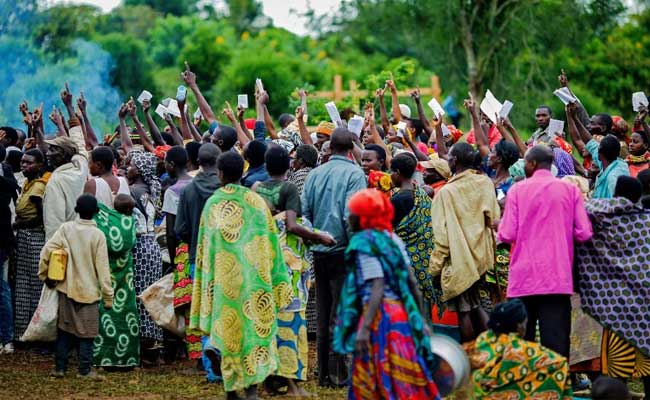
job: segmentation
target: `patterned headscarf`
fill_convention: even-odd
[[[140,151],[131,151],[132,159],[142,178],[149,188],[150,194],[156,209],[160,209],[161,195],[161,184],[156,172],[157,157],[152,153]]]
[[[560,148],[554,146],[553,150],[554,154],[554,159],[553,163],[558,169],[557,177],[562,178],[568,175],[575,175],[575,169],[572,156]]]

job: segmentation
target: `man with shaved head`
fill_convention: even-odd
[[[502,242],[515,244],[511,256],[507,293],[508,298],[520,298],[526,306],[528,318],[525,340],[535,341],[536,325],[539,320],[542,345],[568,358],[569,354],[571,311],[570,297],[574,288],[572,271],[575,242],[582,243],[591,238],[592,230],[579,189],[575,186],[553,177],[550,171],[553,161],[553,150],[546,145],[536,145],[525,154],[525,171],[527,179],[514,185],[508,192],[504,214],[498,229],[498,239]]]

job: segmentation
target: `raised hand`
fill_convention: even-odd
[[[475,100],[474,99],[470,92],[470,98],[464,100],[463,105],[470,113],[475,114],[477,113],[476,104]]]
[[[77,105],[79,109],[82,113],[85,113],[86,112],[87,102],[83,94],[83,92],[80,92],[80,94],[77,100]]]
[[[73,98],[72,93],[71,93],[67,82],[66,81],[64,90],[62,90],[60,94],[61,98],[61,99],[66,107],[71,107],[72,105]]]
[[[137,107],[132,97],[131,96],[129,100],[127,103],[127,113],[133,118],[135,118],[136,117]]]
[[[41,125],[42,125],[43,120],[42,122],[43,103],[41,103],[39,107],[34,110],[31,116],[33,126],[35,127]]]
[[[378,88],[375,93],[375,96],[379,98],[383,98],[385,93],[386,87],[382,88]]]
[[[246,110],[246,109],[238,105],[237,108],[237,119],[240,120],[242,119]]]
[[[565,109],[568,116],[574,117],[576,116],[578,111],[578,107],[576,103],[570,103],[565,106]]]
[[[300,106],[296,108],[295,112],[295,116],[298,121],[302,121],[304,116],[304,109]]]
[[[185,71],[182,72],[181,75],[185,83],[189,86],[196,85],[196,76],[190,69],[190,67],[186,60],[185,63]]]
[[[648,115],[648,111],[646,107],[642,105],[641,106],[639,110],[639,111],[635,117],[635,121],[634,119],[635,125],[638,124],[639,124],[644,122]]]
[[[269,95],[268,94],[265,90],[260,92],[258,91],[255,96],[259,104],[264,105],[268,104],[269,99]]]
[[[52,111],[49,116],[49,119],[57,126],[62,123],[62,116],[59,110],[56,109],[56,107],[53,107]]]
[[[297,93],[300,99],[307,97],[307,92],[303,89],[299,89],[298,88]]]
[[[26,117],[29,115],[29,110],[28,105],[26,100],[22,100],[24,101],[20,103],[19,108],[20,111],[23,116]]]
[[[558,77],[559,82],[562,88],[563,87],[567,87],[568,85],[568,79],[567,77],[564,69],[561,69],[561,73]]]
[[[385,81],[387,87],[392,91],[396,91],[396,87],[393,79],[391,77],[391,79]]]
[[[142,105],[142,111],[147,114],[151,106],[150,100],[143,100]]]
[[[128,112],[128,109],[127,104],[124,103],[123,102],[118,111],[118,117],[120,120],[124,120]]]
[[[438,115],[432,119],[432,127],[435,129],[442,125],[443,120],[442,119],[442,114],[440,114]]]
[[[412,90],[409,94],[411,98],[413,98],[416,102],[420,101],[420,90],[421,89],[417,88],[413,90]]]
[[[230,102],[225,102],[225,106],[226,105],[222,113],[226,116],[231,123],[235,124],[236,122],[235,116],[231,106],[229,103]]]

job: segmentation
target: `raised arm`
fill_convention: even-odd
[[[523,157],[527,149],[525,144],[520,138],[517,131],[512,126],[507,118],[502,118],[497,113],[496,117],[497,123],[495,124],[502,136],[505,140],[514,143],[518,148],[520,157]]]
[[[381,123],[382,127],[384,130],[385,134],[387,134],[390,127],[390,123],[387,114],[384,101],[385,88],[381,88],[376,90],[376,96],[379,104]]]
[[[301,100],[301,105],[303,112],[304,115],[308,115],[307,102],[307,92],[303,89],[299,89],[297,92],[298,95]]]
[[[575,103],[571,103],[568,107],[570,106],[572,119],[575,124],[576,129],[581,139],[585,144],[589,142],[592,138],[591,133],[587,130],[582,122],[579,117],[579,111],[580,105]]]
[[[127,104],[127,111],[134,123],[137,132],[140,138],[141,143],[146,151],[153,153],[155,152],[155,148],[150,140],[138,118],[137,113],[137,107],[134,102],[132,97]]]
[[[410,95],[415,102],[418,114],[418,117],[423,126],[424,129],[430,139],[433,133],[433,130],[428,121],[424,112],[423,107],[421,102],[420,89],[416,89],[411,91]]]
[[[70,90],[67,81],[65,84],[64,90],[62,90],[60,94],[62,102],[63,102],[65,106],[68,113],[69,119],[77,118],[76,117],[76,116],[73,105],[73,96]]]
[[[121,147],[128,155],[133,148],[133,144],[128,131],[126,124],[125,119],[127,115],[128,111],[127,105],[123,103],[120,108],[118,112],[119,124],[119,131],[120,135]]]
[[[266,105],[269,101],[269,97],[265,90],[261,92],[256,91],[255,98],[256,96],[256,126],[254,130],[254,140],[264,141],[266,137],[266,126],[265,119]]]
[[[444,159],[448,159],[448,150],[444,138],[442,128],[443,121],[442,119],[442,115],[438,115],[437,118],[432,120],[435,133],[435,136],[431,134],[429,141],[431,144],[431,139],[435,137],[435,141],[439,158]]]
[[[186,140],[190,140],[194,139],[191,132],[189,127],[190,123],[186,113],[186,103],[185,99],[181,100],[177,100],[179,109],[181,114],[180,121],[180,130],[182,137],[183,141]]]
[[[486,157],[490,153],[489,143],[486,135],[484,131],[480,122],[477,106],[475,101],[471,95],[470,98],[464,101],[464,106],[469,112],[471,116],[472,120],[472,125],[477,146],[482,159]]]
[[[312,145],[313,143],[311,136],[305,124],[304,119],[304,110],[302,106],[296,107],[295,116],[298,122],[299,130],[302,142],[306,144]]]
[[[239,142],[242,148],[251,140],[242,129],[240,125],[238,124],[235,116],[231,107],[229,103],[226,103],[226,107],[224,108],[223,113],[231,123],[236,131]]]
[[[589,116],[587,111],[583,105],[579,101],[576,105],[578,110],[575,113],[575,120],[581,122],[583,126],[587,126],[589,123]],[[566,87],[572,95],[573,94],[577,98],[574,93],[569,86],[569,82],[568,78],[564,69],[561,69],[561,74],[557,77],[561,87]]]
[[[49,119],[54,123],[57,128],[57,136],[68,136],[67,130],[65,126],[65,123],[63,119],[64,118],[61,112],[61,111],[54,107],[52,112],[49,116]]]
[[[185,64],[186,70],[181,73],[183,79],[187,86],[191,89],[195,96],[200,110],[203,116],[209,124],[217,120],[216,119],[213,111],[209,104],[202,94],[196,82],[196,76],[190,69],[189,65],[186,61]]]
[[[82,121],[81,121],[84,128],[84,138],[88,147],[92,149],[98,146],[98,141],[95,133],[90,122],[87,112],[87,102],[82,91],[80,95],[77,100],[77,105],[80,112]]]
[[[165,112],[164,117],[164,118],[167,124],[170,128],[170,135],[172,136],[174,143],[174,145],[183,145],[183,140],[181,135],[171,115]]]
[[[396,87],[391,74],[391,79],[386,81],[386,84],[390,90],[392,103],[391,105],[394,118],[394,123],[399,123],[402,119],[401,111],[399,107],[399,101]]]
[[[575,104],[571,103],[566,106],[565,109],[567,119],[567,123],[568,131],[573,143],[578,151],[583,155],[585,148],[585,143],[582,139],[578,130],[577,125],[575,119],[576,108]]]
[[[246,126],[244,116],[246,109],[238,105],[237,108],[237,117],[238,123],[241,128],[246,135],[250,140],[251,140],[255,139]]]
[[[389,168],[392,160],[392,154],[389,148],[384,142],[381,137],[376,127],[374,107],[374,104],[367,102],[365,110],[365,122],[367,125],[370,132],[371,138],[371,142],[380,146],[385,149],[386,157],[386,166]]]
[[[279,137],[277,134],[274,124],[267,107],[265,103],[263,108],[264,114],[264,121],[266,125],[267,130],[271,139],[278,139]]]
[[[47,145],[44,139],[43,116],[43,103],[41,103],[39,107],[35,109],[32,115],[32,133],[35,144],[45,155],[47,152]]]
[[[152,139],[156,146],[161,146],[166,144],[160,132],[158,127],[155,123],[152,117],[149,113],[150,107],[151,105],[150,100],[144,100],[142,103],[142,110],[146,120]]]
[[[194,141],[201,142],[202,138],[200,131],[198,129],[192,121],[190,116],[189,114],[189,110],[186,110],[184,114],[187,122],[188,128],[189,126],[191,136]]]
[[[635,131],[639,130],[643,130],[648,138],[650,136],[650,127],[647,122],[646,119],[648,115],[648,111],[646,107],[642,106],[634,120],[634,129]]]

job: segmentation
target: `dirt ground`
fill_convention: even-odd
[[[71,356],[68,374],[65,378],[60,379],[48,376],[54,367],[53,355],[43,355],[27,350],[18,350],[12,355],[0,355],[0,399],[49,399],[81,400],[92,399],[142,400],[175,399],[225,399],[222,384],[210,384],[206,382],[203,374],[188,375],[187,371],[190,365],[188,362],[177,362],[171,365],[163,365],[156,367],[139,369],[129,372],[100,372],[106,379],[102,381],[92,381],[76,378],[76,364],[75,357]],[[317,386],[317,379],[312,369],[308,380],[302,386],[318,399],[345,399],[347,394],[346,389],[322,389]],[[471,399],[467,390],[446,398],[446,400]],[[632,381],[629,388],[635,392],[642,392],[643,388],[639,381]],[[259,395],[263,399],[282,399],[288,397],[268,395],[260,389]],[[314,365],[316,351],[310,350],[310,365]]]

